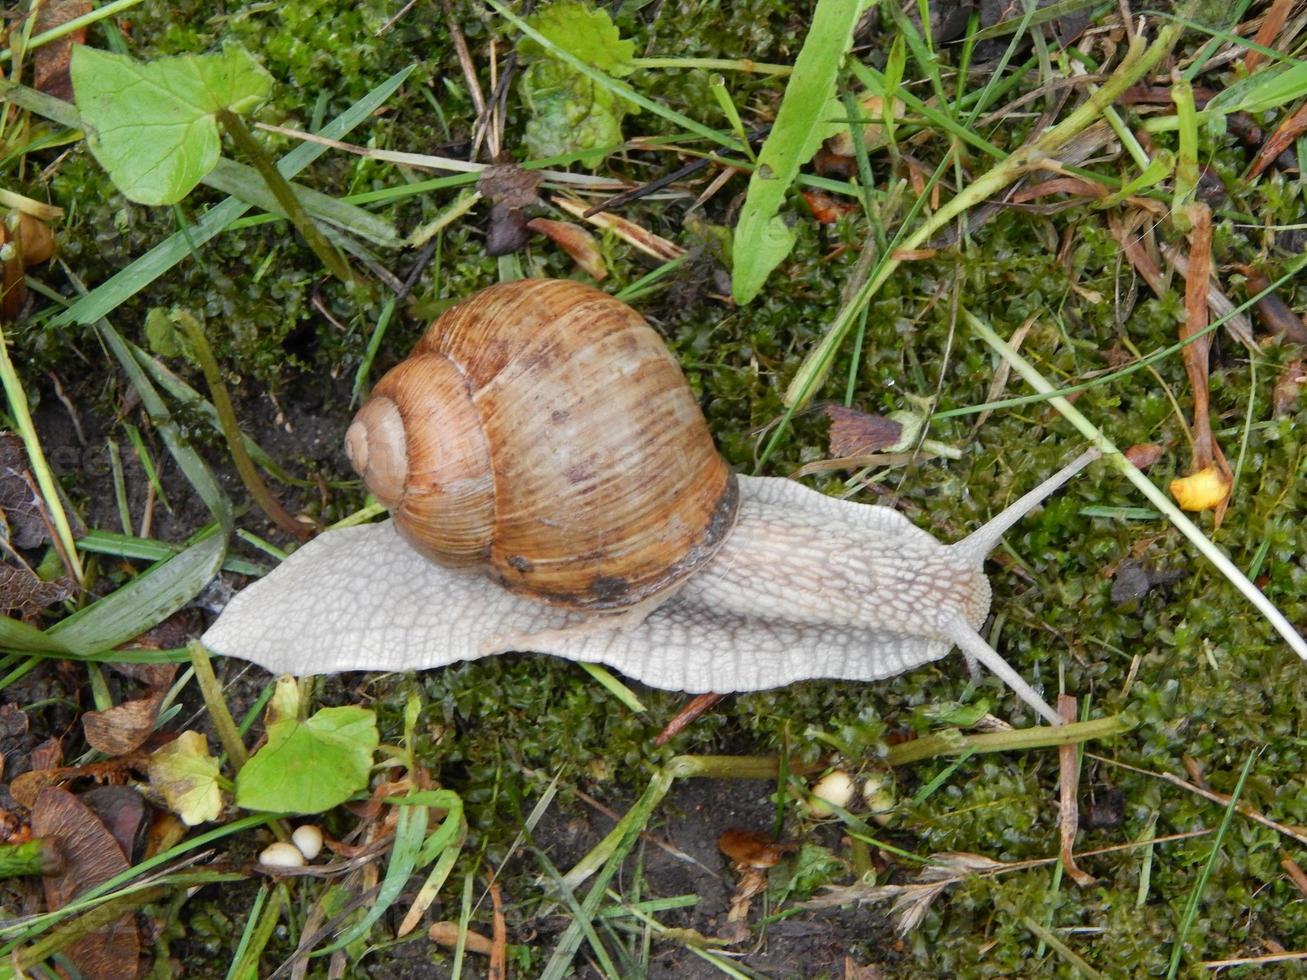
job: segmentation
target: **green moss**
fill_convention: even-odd
[[[1155,772],[1181,773],[1192,758],[1214,790],[1229,793],[1249,752],[1261,751],[1243,800],[1278,822],[1307,825],[1307,672],[1259,617],[1162,522],[1085,517],[1085,505],[1139,506],[1126,483],[1098,466],[1011,532],[991,571],[1000,650],[1027,678],[1091,699],[1091,713],[1127,712],[1138,727],[1094,753]],[[676,753],[779,753],[808,764],[837,752],[852,771],[872,765],[890,741],[924,728],[922,706],[988,699],[999,717],[1029,720],[1029,712],[991,676],[974,686],[957,655],[878,684],[815,682],[730,698],[663,749],[652,739],[685,699],[642,689],[647,715],[630,715],[569,663],[517,654],[368,684],[388,740],[398,738],[404,695],[416,683],[425,697],[417,751],[436,779],[464,795],[473,829],[459,874],[483,854],[498,867],[543,788],[561,771],[559,807],[579,788],[621,807]],[[1102,214],[1082,208],[1049,215],[1001,209],[959,247],[902,267],[871,303],[854,404],[883,413],[938,391],[941,410],[976,405],[988,399],[996,362],[950,315],[951,296],[1006,335],[1036,317],[1022,348],[1049,378],[1072,384],[1111,369],[1127,341],[1145,354],[1174,342],[1184,306],[1180,278],[1161,299],[1133,277]],[[388,75],[418,60],[411,82],[351,139],[386,148],[465,155],[476,118],[438,4],[416,5],[378,39],[394,4],[299,1],[240,8],[191,2],[133,9],[130,45],[138,57],[206,50],[228,38],[255,51],[280,84],[260,120],[299,127],[333,116]],[[280,224],[227,232],[111,314],[114,324],[139,341],[148,309],[181,307],[202,318],[255,435],[274,433],[264,402],[269,391],[339,433],[348,418],[348,392],[381,308],[323,282],[313,255]],[[633,221],[697,251],[668,289],[639,301],[681,358],[725,455],[743,472],[754,469],[760,432],[780,416],[785,385],[834,318],[868,229],[860,214],[823,227],[792,205],[798,244],[757,302],[740,310],[723,305],[721,244],[683,229],[684,202],[644,202],[625,212]],[[890,975],[1070,976],[1070,965],[1040,946],[1024,918],[1046,924],[1105,976],[1163,974],[1182,909],[1211,847],[1211,835],[1155,845],[1147,897],[1136,906],[1144,852],[1120,851],[1085,861],[1098,883],[1084,890],[1042,868],[962,882],[937,899]],[[1273,346],[1260,350],[1249,430],[1250,354],[1222,333],[1216,336],[1211,388],[1214,428],[1233,465],[1247,439],[1240,485],[1222,526],[1199,522],[1245,569],[1266,544],[1258,584],[1293,623],[1307,622],[1303,412],[1271,419],[1271,389],[1290,352]],[[1081,441],[1053,410],[1038,404],[996,411],[974,432],[975,415],[937,421],[929,435],[965,451],[958,462],[923,462],[883,475],[914,521],[946,540],[958,539],[1068,459]],[[1050,856],[1058,849],[1055,752],[971,757],[921,803],[903,803],[886,838],[915,854],[961,849],[1004,861]],[[1307,914],[1279,864],[1285,838],[1237,817],[1189,935],[1189,964],[1273,941],[1289,949],[1307,948]],[[125,203],[84,150],[74,149],[41,185],[36,176],[56,155],[35,153],[22,174],[4,174],[17,190],[67,207],[60,253],[90,286],[103,281],[176,228],[173,213]],[[639,53],[791,61],[805,32],[804,11],[778,0],[725,4],[675,0],[660,5],[622,4],[614,16]],[[1214,259],[1238,299],[1234,262],[1281,274],[1295,251],[1247,222],[1300,223],[1305,185],[1279,172],[1244,181],[1248,152],[1229,135],[1203,137],[1201,152],[1228,195],[1215,209]],[[398,312],[373,367],[373,378],[398,359],[439,309],[495,279],[496,263],[483,255],[483,209],[444,231],[439,258]],[[1168,450],[1149,475],[1160,484],[1190,468],[1184,424],[1153,374],[1143,370],[1081,394],[1077,405],[1122,445],[1158,441]],[[1083,850],[1138,840],[1153,820],[1157,837],[1215,826],[1221,808],[1163,781],[1086,757],[1083,782],[1119,789],[1126,803],[1121,825],[1081,831]],[[9,333],[33,387],[51,370],[68,382],[94,363],[100,379],[74,395],[112,433],[121,396],[87,331],[52,332],[39,318]],[[639,90],[709,124],[722,123],[704,71],[638,70],[629,79]],[[336,196],[401,183],[392,166],[330,152],[301,179]],[[190,953],[223,960],[241,932],[238,911],[200,902],[183,910]],[[1184,575],[1127,605],[1112,603],[1110,570],[1131,555]],[[825,454],[823,421],[798,418],[765,469],[779,475]],[[730,73],[727,84],[749,127],[768,119],[784,83],[766,76]],[[336,481],[346,466],[327,444],[286,449],[284,462]],[[630,151],[600,171],[645,180],[677,165],[672,154]],[[488,36],[511,37],[476,7],[454,7],[484,75]],[[452,198],[437,194],[380,209],[404,232],[433,216]],[[510,927],[526,922],[540,891],[533,875],[509,871]],[[602,242],[618,287],[646,272],[645,261],[611,236]],[[523,263],[536,274],[579,275],[554,248],[533,241]],[[894,774],[907,801],[954,760],[931,760]],[[705,220],[728,227],[745,180],[737,176],[706,208]],[[1191,402],[1181,358],[1154,365],[1187,413]],[[519,159],[527,112],[511,97],[506,144]],[[341,517],[363,501],[352,488],[311,506]],[[223,449],[200,420],[182,416],[184,428],[218,461]],[[853,356],[844,350],[821,397],[842,397]],[[843,878],[842,864],[813,862],[803,890]],[[862,908],[845,936],[850,947],[883,912]],[[326,701],[357,701],[358,685],[336,682],[321,689]],[[201,188],[184,205],[191,219],[218,196]],[[1279,292],[1300,310],[1307,289],[1301,276]],[[669,132],[652,113],[639,114],[642,135]],[[943,141],[931,138],[911,150],[933,163]],[[399,275],[408,274],[408,253],[378,258]],[[1029,120],[990,135],[1014,146]],[[906,881],[913,867],[888,867],[880,880]],[[293,141],[262,134],[269,147],[283,153]],[[795,839],[810,830],[785,807]],[[872,158],[879,179],[889,176],[887,156]],[[72,293],[57,271],[40,272],[53,285]],[[199,383],[194,369],[177,359],[169,365]],[[864,960],[892,957],[878,946]]]

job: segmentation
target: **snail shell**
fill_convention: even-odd
[[[407,358],[382,378],[346,433],[347,453],[373,495],[392,511],[399,533],[426,558],[451,567],[480,566],[507,588],[560,606],[598,610],[622,609],[667,594],[714,555],[734,524],[738,502],[737,478],[715,448],[698,404],[658,334],[631,308],[596,289],[571,281],[523,280],[490,287],[451,308],[434,322]]]

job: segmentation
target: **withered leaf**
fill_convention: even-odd
[[[538,202],[537,189],[541,179],[539,174],[508,165],[492,167],[483,172],[477,183],[477,189],[492,205],[486,236],[486,254],[492,257],[511,254],[523,248],[529,239],[527,208]]]
[[[529,229],[547,236],[566,253],[579,266],[596,281],[603,281],[609,273],[597,241],[589,231],[573,223],[541,218],[533,218],[526,224]]]
[[[1307,359],[1296,358],[1284,365],[1274,388],[1272,403],[1272,414],[1274,418],[1281,418],[1292,413],[1297,406],[1303,385],[1307,382]]]
[[[79,766],[35,770],[21,774],[10,783],[9,790],[15,801],[29,809],[33,808],[39,795],[44,789],[82,777],[98,779],[120,778],[126,770],[138,766],[141,760],[138,756],[132,755],[106,761]]]
[[[31,753],[31,766],[32,770],[54,769],[63,765],[64,758],[61,739],[57,737],[51,737],[34,747]]]
[[[149,760],[149,777],[152,786],[163,795],[169,807],[189,826],[216,819],[222,810],[222,797],[219,782],[220,775],[218,761],[209,753],[206,739],[201,733],[189,730],[183,732],[174,740],[153,753]]]
[[[432,924],[428,930],[428,937],[445,948],[453,949],[457,945],[460,928],[459,923],[454,921],[439,921]],[[489,956],[493,951],[493,943],[491,939],[481,934],[468,929],[465,936],[465,949],[469,952],[480,955]]]
[[[48,582],[42,581],[27,567],[0,562],[0,612],[11,612],[16,610],[21,617],[26,618],[34,615],[41,610],[71,597],[74,592],[66,578]]]
[[[1144,443],[1133,445],[1126,449],[1123,454],[1130,463],[1141,470],[1146,470],[1160,459],[1164,452],[1164,447],[1156,443]]]
[[[96,787],[80,795],[79,799],[99,818],[129,860],[136,849],[136,841],[143,828],[146,816],[146,804],[141,794],[131,787],[112,785]]]
[[[40,792],[33,808],[31,824],[34,837],[58,839],[66,860],[64,873],[45,879],[45,890],[48,908],[59,909],[81,892],[94,887],[128,868],[128,863],[120,847],[96,815],[70,792],[60,787],[48,786]]]
[[[730,828],[722,833],[718,840],[718,848],[736,864],[746,867],[760,869],[774,867],[785,854],[797,850],[797,845],[780,843],[767,834],[740,828]]]
[[[66,790],[51,786],[42,790],[33,808],[32,836],[57,840],[65,861],[61,873],[43,878],[47,907],[52,910],[61,908],[81,893],[99,885],[127,869],[129,865],[118,843],[91,809]],[[73,943],[64,951],[85,977],[95,980],[135,977],[138,971],[139,940],[132,915],[128,914],[112,924]]]
[[[539,172],[526,170],[510,165],[499,165],[490,167],[483,171],[477,182],[477,189],[482,196],[494,203],[502,204],[515,209],[522,209],[538,202],[537,190],[541,180]]]
[[[21,439],[11,432],[0,433],[0,509],[9,527],[10,544],[18,548],[32,548],[41,544],[48,539],[48,529],[41,511],[41,505],[27,476],[27,456]]]
[[[66,101],[72,101],[73,95],[69,71],[72,48],[76,44],[85,43],[88,30],[84,27],[39,48],[33,53],[34,75],[34,86],[40,91]],[[89,0],[51,0],[40,5],[32,33],[37,34],[59,27],[68,22],[91,12],[93,7]]]
[[[165,692],[161,690],[155,690],[143,698],[127,701],[103,711],[87,711],[83,716],[83,725],[87,742],[94,748],[111,756],[121,756],[141,746],[151,733]]]
[[[840,458],[865,455],[881,451],[897,444],[902,436],[903,428],[901,424],[885,417],[838,405],[824,406],[824,412],[831,421],[829,436],[829,451],[832,456]]]

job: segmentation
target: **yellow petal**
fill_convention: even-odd
[[[1214,465],[1210,465],[1191,475],[1173,480],[1170,485],[1170,492],[1182,509],[1190,511],[1199,511],[1217,507],[1230,493],[1230,484]]]

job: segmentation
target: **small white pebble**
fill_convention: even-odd
[[[823,776],[812,788],[812,799],[809,803],[809,809],[812,814],[819,817],[833,815],[833,809],[825,804],[830,804],[846,810],[854,794],[854,782],[847,772],[837,769]]]
[[[872,820],[882,826],[887,826],[891,821],[897,802],[893,780],[885,774],[873,773],[866,778],[862,788],[863,799]]]
[[[297,846],[291,843],[278,841],[271,844],[259,854],[259,863],[267,866],[288,868],[295,867],[303,867],[306,863],[305,858]]]
[[[292,833],[292,841],[307,861],[313,861],[320,853],[323,846],[323,834],[318,826],[310,824],[298,826]]]

